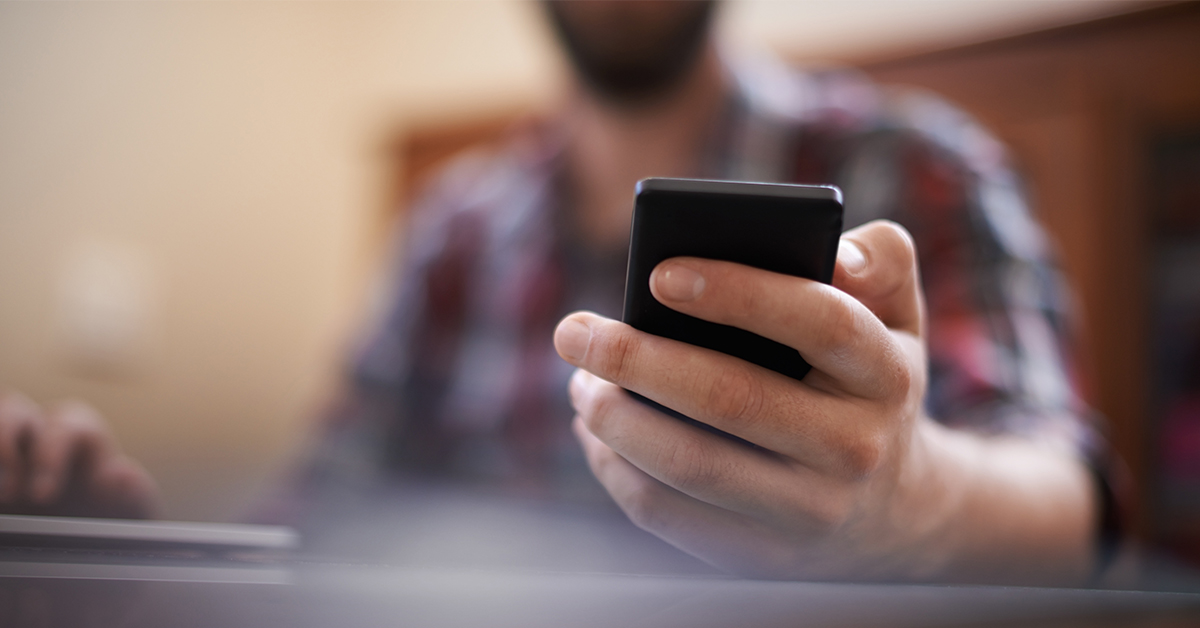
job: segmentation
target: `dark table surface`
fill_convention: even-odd
[[[1186,570],[1163,570],[1132,584],[1141,590],[1056,589],[1013,587],[777,582],[731,579],[636,529],[609,507],[543,503],[424,487],[372,495],[325,505],[300,524],[305,546],[291,555],[210,555],[188,552],[0,548],[0,626],[358,627],[379,626],[689,626],[1200,626],[1200,582]]]

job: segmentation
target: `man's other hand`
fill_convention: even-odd
[[[1021,442],[1015,445],[954,432],[929,419],[923,411],[927,369],[923,301],[912,238],[894,222],[873,222],[843,235],[833,286],[726,262],[689,258],[666,260],[651,274],[651,292],[665,305],[698,318],[742,328],[795,348],[814,368],[801,382],[727,355],[634,330],[630,326],[582,311],[565,317],[554,334],[557,351],[578,369],[570,384],[576,431],[594,473],[634,522],[684,550],[732,572],[758,577],[819,579],[1053,581],[1083,577],[1088,567],[1090,494],[1086,472],[1077,462]],[[685,424],[637,402],[622,387],[759,446],[755,448]]]
[[[19,392],[0,393],[0,512],[9,514],[110,517],[115,518],[152,518],[159,510],[159,494],[153,479],[139,464],[121,452],[105,421],[94,409],[80,402],[62,402],[46,410]]]

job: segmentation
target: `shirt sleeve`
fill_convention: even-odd
[[[952,427],[989,434],[1019,437],[1076,456],[1092,474],[1097,502],[1097,576],[1113,562],[1125,538],[1134,494],[1125,468],[1103,437],[1104,422],[1084,401],[1072,365],[1073,301],[1068,283],[1055,265],[1048,240],[1031,216],[1017,177],[1008,168],[977,169],[963,156],[916,135],[899,142],[898,167],[905,173],[895,217],[911,230],[917,245],[927,303],[930,386],[926,397],[929,415]]]

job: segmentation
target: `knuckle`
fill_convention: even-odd
[[[590,469],[603,483],[610,475],[616,462],[617,454],[607,447],[598,447],[596,448],[588,448],[585,452],[587,456]]]
[[[749,369],[744,367],[732,367],[720,370],[708,383],[706,397],[706,406],[715,417],[741,422],[753,421],[761,415],[765,402],[765,393],[762,381]]]
[[[580,415],[585,425],[591,433],[602,439],[610,438],[614,429],[612,420],[616,413],[616,400],[611,391],[602,391],[591,395],[580,411]]]
[[[633,333],[600,333],[596,339],[599,356],[597,367],[605,379],[619,383],[624,382],[634,370],[636,361],[642,345],[641,339]]]
[[[714,457],[708,454],[707,448],[693,438],[683,438],[674,443],[672,447],[663,448],[664,460],[658,465],[665,477],[670,478],[670,483],[685,493],[701,487],[711,489],[713,484],[719,479],[712,462]]]
[[[852,351],[858,339],[859,334],[857,313],[847,299],[838,294],[836,298],[828,299],[826,305],[820,314],[819,325],[822,332],[819,336],[820,348],[823,352],[836,358],[847,357]]]
[[[864,435],[858,435],[850,440],[841,447],[841,465],[846,476],[853,480],[864,480],[875,474],[882,467],[887,455],[887,448],[882,434],[871,433]]]
[[[900,400],[907,399],[914,385],[914,376],[913,372],[903,359],[891,360],[889,372],[886,380],[888,384],[887,396],[892,399]]]
[[[639,478],[622,496],[620,506],[632,523],[643,530],[652,531],[659,528],[661,517],[661,500],[657,488],[649,478]]]
[[[877,362],[873,372],[877,375],[873,378],[874,386],[867,395],[888,404],[902,403],[911,396],[914,385],[918,382],[919,376],[913,372],[913,368],[903,354],[903,351],[893,346],[885,352]]]
[[[807,510],[809,524],[817,534],[831,534],[843,526],[851,519],[852,511],[851,500],[843,494],[838,493],[816,501],[810,504]]]

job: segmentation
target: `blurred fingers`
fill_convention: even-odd
[[[103,505],[104,514],[123,518],[146,519],[156,517],[161,508],[159,503],[157,485],[146,471],[136,462],[124,455],[118,455],[110,458],[96,469],[91,479],[91,498],[94,503]]]
[[[23,488],[27,480],[29,463],[28,454],[32,443],[37,440],[45,425],[42,409],[28,397],[16,392],[0,392],[0,478],[0,501],[9,502],[18,499],[26,492]]]
[[[47,425],[42,436],[33,443],[30,488],[30,496],[35,503],[45,504],[53,501],[59,497],[72,473],[77,471],[85,481],[90,481],[96,469],[117,453],[117,447],[99,414],[87,405],[77,402],[65,402],[55,407],[48,416]]]
[[[570,386],[572,401],[583,423],[592,434],[648,475],[690,496],[726,509],[760,516],[766,514],[782,486],[773,478],[782,478],[786,470],[774,455],[745,446],[723,437],[696,428],[659,412],[632,398],[623,390],[580,369],[572,379]]]
[[[661,413],[632,398],[623,390],[580,369],[572,379],[570,393],[580,422],[591,434],[623,459],[654,479],[692,498],[761,522],[785,522],[789,528],[819,530],[838,525],[846,515],[842,478],[859,476],[864,472],[856,464],[878,464],[877,460],[856,460],[861,454],[857,448],[827,453],[823,460],[829,465],[822,471],[765,450],[751,448],[719,435],[704,431]]]
[[[760,524],[750,518],[693,498],[662,483],[629,462],[590,432],[582,419],[576,418],[573,427],[593,473],[634,524],[684,551],[726,570],[748,573],[751,568],[779,560],[784,544],[776,542]]]

